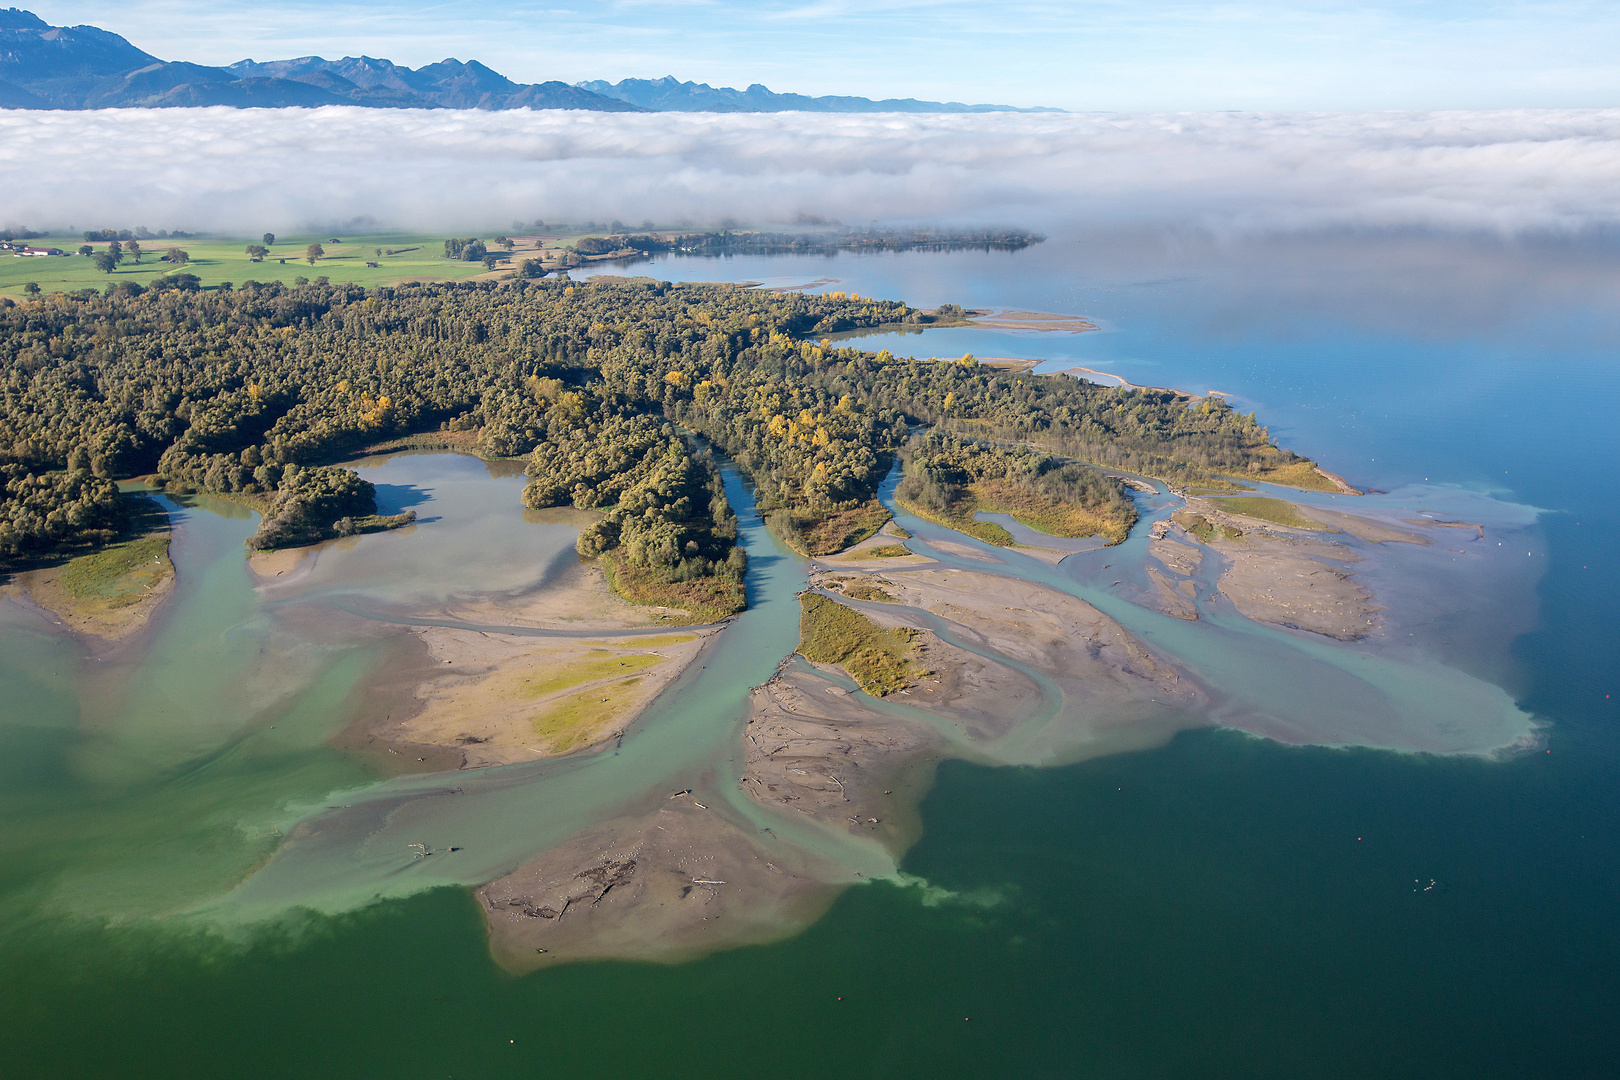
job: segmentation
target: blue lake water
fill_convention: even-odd
[[[1482,499],[1537,510],[1523,557],[1533,569],[1479,579],[1448,659],[1499,686],[1546,727],[1537,750],[1498,760],[1288,746],[1233,731],[1184,732],[1165,747],[1048,770],[946,764],[922,812],[926,835],[902,862],[905,879],[852,890],[802,936],[679,966],[573,965],[512,979],[489,961],[477,906],[455,885],[289,922],[273,936],[186,938],[133,921],[99,921],[140,904],[65,903],[72,917],[48,919],[24,902],[44,888],[114,894],[133,879],[52,877],[52,848],[97,843],[132,862],[211,801],[209,768],[147,804],[149,778],[254,716],[175,716],[164,704],[184,678],[266,677],[228,648],[203,672],[154,644],[139,717],[164,738],[114,753],[142,728],[84,734],[73,722],[78,688],[33,627],[5,626],[7,837],[0,893],[17,916],[0,937],[0,1075],[414,1077],[813,1075],[1193,1077],[1606,1076],[1620,1048],[1620,783],[1620,658],[1615,631],[1616,414],[1620,404],[1620,253],[1600,245],[1372,236],[1251,241],[1118,234],[1056,237],[1027,251],[661,261],[624,270],[667,279],[809,283],[912,302],[1083,315],[1104,329],[1078,335],[960,329],[865,339],[897,353],[1028,357],[1114,372],[1135,383],[1227,392],[1290,446],[1387,499]],[[364,643],[295,650],[219,558],[218,578],[191,594],[198,641],[253,640],[299,667],[314,702],[340,700],[368,661]],[[358,772],[295,734],[232,744],[255,763],[230,773],[322,793],[361,781]],[[210,836],[204,822],[181,840],[229,851],[205,866],[175,858],[200,889],[264,849]],[[460,466],[401,480],[400,505],[449,508]],[[230,549],[252,523],[197,511],[181,542]],[[506,589],[543,576],[502,544],[486,553]],[[380,563],[367,596],[400,600],[392,564]],[[768,652],[784,621],[765,607],[756,621]],[[81,778],[80,799],[63,800],[49,770]],[[88,794],[133,808],[98,818]],[[428,593],[464,587],[458,563]],[[436,550],[464,553],[470,535]]]

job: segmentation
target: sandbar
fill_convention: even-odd
[[[515,974],[570,961],[614,959],[674,963],[742,945],[767,943],[792,936],[819,918],[854,875],[832,862],[784,845],[767,845],[769,837],[740,822],[719,803],[684,793],[655,793],[637,811],[587,829],[507,875],[476,890],[486,917],[492,956]]]
[[[918,631],[910,686],[879,701],[857,692],[841,670],[791,657],[752,696],[741,738],[741,777],[708,781],[727,788],[656,794],[620,818],[590,828],[477,891],[488,922],[492,954],[502,966],[517,972],[578,959],[683,960],[726,948],[788,937],[819,916],[841,889],[862,878],[853,866],[778,839],[778,833],[809,827],[842,836],[862,850],[882,849],[895,863],[921,834],[918,808],[940,761],[951,756],[990,763],[1047,764],[1163,744],[1175,731],[1205,723],[1195,714],[1205,695],[1191,680],[1092,606],[1057,590],[1002,575],[943,570],[924,559],[920,567],[876,574],[845,570],[812,572],[810,587],[884,625],[906,625]],[[861,603],[844,595],[863,586],[894,597],[895,603]],[[738,795],[766,814],[764,825],[737,812]]]
[[[76,636],[109,647],[131,639],[146,627],[175,589],[175,572],[164,542],[161,550],[112,581],[100,583],[103,587],[88,593],[74,591],[63,584],[63,576],[82,560],[18,573],[0,593],[9,593],[15,600]],[[110,552],[101,552],[83,558],[106,557]]]
[[[679,611],[633,605],[612,595],[598,566],[581,563],[551,582],[520,594],[459,596],[432,607],[376,615],[398,619],[394,658],[367,686],[357,717],[332,743],[358,755],[384,774],[486,767],[592,750],[610,744],[699,654],[717,628],[680,626]]]

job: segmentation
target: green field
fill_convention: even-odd
[[[871,584],[859,582],[842,587],[842,592],[852,599],[863,601],[891,603],[897,602],[895,597],[881,588]]]
[[[869,695],[881,697],[910,685],[913,665],[915,630],[905,627],[883,629],[863,615],[828,598],[812,593],[803,593],[801,597],[800,641],[797,651],[811,662],[841,665]]]
[[[171,572],[168,556],[169,537],[166,533],[131,540],[72,560],[64,568],[59,580],[62,588],[76,600],[93,602],[109,609],[123,608],[138,603]]]
[[[1284,500],[1260,496],[1247,497],[1223,497],[1209,499],[1210,503],[1225,511],[1298,529],[1318,531],[1333,531],[1328,527],[1301,514],[1295,505]]]
[[[185,250],[191,259],[181,270],[197,275],[205,287],[249,281],[294,283],[293,279],[323,277],[377,286],[417,278],[461,280],[486,273],[483,264],[444,259],[444,236],[403,233],[359,234],[326,233],[278,236],[269,256],[260,262],[251,261],[244,247],[262,242],[260,236],[214,237],[178,240],[156,239],[140,241],[141,263],[126,261],[109,274],[97,270],[91,257],[74,254],[63,257],[22,257],[0,250],[0,295],[23,298],[25,283],[34,282],[45,292],[69,291],[88,287],[98,289],[126,280],[144,284],[172,268],[158,259],[172,246]],[[81,235],[55,235],[25,241],[31,246],[76,252],[85,242]],[[313,266],[303,258],[307,245],[319,242],[328,253]],[[375,254],[379,250],[415,248],[392,256]],[[91,244],[99,252],[106,249],[106,241]],[[377,268],[366,267],[367,261],[379,263]],[[342,243],[330,243],[335,235]]]

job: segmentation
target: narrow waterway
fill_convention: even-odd
[[[421,507],[417,530],[333,544],[285,582],[256,589],[242,564],[241,544],[255,522],[231,503],[162,500],[176,520],[177,591],[157,623],[132,646],[97,658],[12,604],[0,618],[0,664],[14,693],[0,708],[0,730],[37,768],[4,795],[13,825],[8,844],[31,883],[7,903],[105,917],[177,916],[210,924],[259,924],[298,909],[337,913],[443,886],[478,886],[587,827],[632,810],[656,792],[693,788],[759,833],[762,846],[805,848],[847,870],[850,881],[893,875],[893,856],[873,841],[768,812],[740,794],[741,735],[752,691],[794,651],[807,564],[768,533],[737,470],[722,467],[749,558],[748,610],[725,626],[614,746],[567,758],[449,773],[407,775],[380,782],[325,744],[356,710],[366,679],[388,659],[396,625],[455,625],[504,633],[575,637],[580,632],[462,623],[432,613],[448,597],[530,594],[571,564],[578,521],[528,514],[516,506],[521,477],[456,454],[414,454],[362,465],[391,509]],[[1070,555],[1057,566],[1014,549],[995,548],[897,510],[892,500],[897,468],[879,493],[914,537],[907,543],[945,568],[1002,574],[1049,586],[1089,602],[1196,678],[1214,700],[1206,721],[1294,742],[1481,754],[1523,740],[1535,726],[1499,686],[1442,663],[1416,639],[1398,649],[1342,645],[1251,623],[1211,593],[1200,596],[1198,622],[1176,620],[1123,599],[1119,585],[1141,582],[1149,528],[1179,503],[1167,494],[1141,497],[1142,519],[1124,545]],[[1110,751],[1081,724],[1055,722],[1063,696],[1052,680],[1001,656],[1040,689],[1043,704],[991,745],[973,745],[949,724],[901,698],[867,702],[879,712],[927,719],[962,756],[988,763],[1058,764]],[[1525,509],[1438,492],[1437,509],[1491,518],[1492,535],[1534,519]],[[947,642],[976,652],[941,619],[924,615]],[[1404,508],[1425,494],[1405,491],[1393,499]]]
[[[739,793],[741,729],[751,689],[768,679],[797,645],[797,593],[804,585],[807,565],[767,532],[740,477],[728,464],[723,470],[750,558],[749,609],[712,640],[697,664],[656,700],[617,747],[576,757],[450,774],[410,776],[333,795],[321,806],[295,806],[281,824],[290,837],[270,863],[207,913],[260,919],[295,906],[338,911],[443,885],[475,885],[492,879],[588,826],[627,811],[655,790],[697,789],[761,831],[762,843],[804,846],[845,866],[854,879],[886,876],[895,870],[890,856],[874,843],[765,811]],[[1208,721],[1290,741],[1455,753],[1489,753],[1525,740],[1536,726],[1500,687],[1438,662],[1413,645],[1398,653],[1334,643],[1257,624],[1206,597],[1197,623],[1174,619],[1121,599],[1103,579],[1112,574],[1140,577],[1150,526],[1179,504],[1168,495],[1143,498],[1144,516],[1125,545],[1070,556],[1057,566],[1014,550],[992,547],[897,510],[893,503],[896,469],[880,494],[914,537],[908,544],[948,568],[1001,574],[1043,584],[1088,601],[1195,676],[1216,700]],[[928,718],[962,753],[976,760],[1050,765],[1108,751],[1085,731],[1051,724],[1062,694],[1050,680],[1013,663],[1053,700],[993,746],[970,747],[949,725],[900,700],[868,702],[880,712]],[[1468,508],[1497,522],[1525,523],[1522,510],[1475,497]],[[932,545],[937,539],[970,546],[983,558],[962,557]],[[945,639],[965,647],[940,621]]]
[[[1056,565],[1013,549],[993,546],[906,513],[892,503],[892,479],[884,494],[901,525],[914,534],[907,546],[955,570],[1002,573],[1055,588],[1086,601],[1120,623],[1126,630],[1187,669],[1214,698],[1210,722],[1289,742],[1445,753],[1489,753],[1525,744],[1537,726],[1502,687],[1434,659],[1436,641],[1413,639],[1393,646],[1383,634],[1364,645],[1344,645],[1309,634],[1268,627],[1239,615],[1206,578],[1198,595],[1199,620],[1176,619],[1124,599],[1118,586],[1127,584],[1144,593],[1151,587],[1144,572],[1151,525],[1173,513],[1181,501],[1169,495],[1137,496],[1143,514],[1126,542],[1114,547],[1069,555]],[[1470,493],[1439,489],[1402,491],[1393,504],[1472,514],[1471,520],[1490,522],[1491,536],[1511,535],[1516,552],[1534,523],[1535,511]],[[1386,591],[1383,604],[1399,611],[1409,601],[1402,589],[1415,574],[1439,572],[1430,551],[1404,544],[1379,546],[1368,554],[1382,567]],[[1450,564],[1455,588],[1449,600],[1481,588],[1512,557],[1481,546],[1470,565]],[[981,558],[964,557],[929,543],[941,539],[976,550]],[[1309,506],[1328,497],[1269,490]],[[1388,496],[1366,503],[1371,512],[1391,506]]]
[[[410,776],[333,795],[320,807],[294,807],[284,823],[290,837],[273,860],[207,913],[255,919],[296,906],[335,911],[443,885],[476,885],[500,876],[547,847],[636,803],[653,790],[692,788],[724,797],[737,791],[735,755],[751,689],[767,680],[796,646],[798,629],[796,594],[804,586],[806,563],[768,534],[737,471],[725,466],[726,491],[741,521],[741,541],[749,557],[748,608],[716,636],[693,666],[659,696],[615,748],[568,758],[454,773]],[[786,822],[774,824],[777,839],[818,848],[872,877],[892,870],[892,860],[874,845]],[[742,799],[732,799],[737,811],[752,817],[759,813]],[[434,854],[422,858],[415,844]]]

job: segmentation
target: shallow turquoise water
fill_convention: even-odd
[[[314,800],[361,777],[316,740],[329,708],[376,659],[362,640],[307,643],[253,603],[222,556],[137,665],[140,725],[81,728],[86,673],[26,625],[7,625],[0,661],[5,837],[0,884],[9,931],[0,937],[0,1062],[4,1076],[246,1076],[819,1075],[832,1068],[873,1076],[1602,1076],[1612,1061],[1620,959],[1613,927],[1620,887],[1613,628],[1614,435],[1615,261],[1603,252],[1364,240],[1214,250],[1094,239],[1019,253],[727,262],[733,277],[832,278],[865,294],[1084,313],[1112,330],[1074,338],[1014,334],[939,353],[1063,356],[1143,382],[1227,390],[1258,409],[1285,441],[1368,487],[1453,483],[1543,510],[1531,554],[1540,617],[1525,628],[1509,602],[1469,604],[1474,633],[1451,635],[1448,658],[1507,688],[1521,708],[1549,723],[1544,747],[1504,762],[1292,747],[1231,732],[1183,733],[1166,748],[1047,770],[947,765],[923,810],[927,834],[901,867],[928,885],[855,888],[799,939],[675,967],[582,964],[510,979],[487,960],[479,912],[460,888],[443,888],[233,937],[133,922],[105,929],[88,917],[134,900],[152,865],[173,866],[198,894],[261,846],[209,807],[263,805],[262,820],[286,818],[275,796],[301,784]],[[271,718],[261,709],[193,715],[188,681],[257,678],[262,654],[304,692]],[[252,524],[195,511],[181,542],[230,549]],[[360,591],[378,606],[455,592],[454,577],[403,590],[396,572]],[[83,902],[84,919],[23,917],[42,890]],[[463,483],[516,483],[443,465],[421,513]],[[536,535],[535,551],[563,550],[522,519],[512,492],[510,519],[468,534]],[[755,651],[766,658],[792,621],[762,604]],[[791,583],[795,561],[757,546],[754,569]],[[86,849],[103,855],[101,878],[62,878]],[[660,266],[658,276],[720,277],[706,262]],[[514,589],[546,572],[543,558],[512,563]],[[200,668],[181,645],[186,630],[217,649]]]

